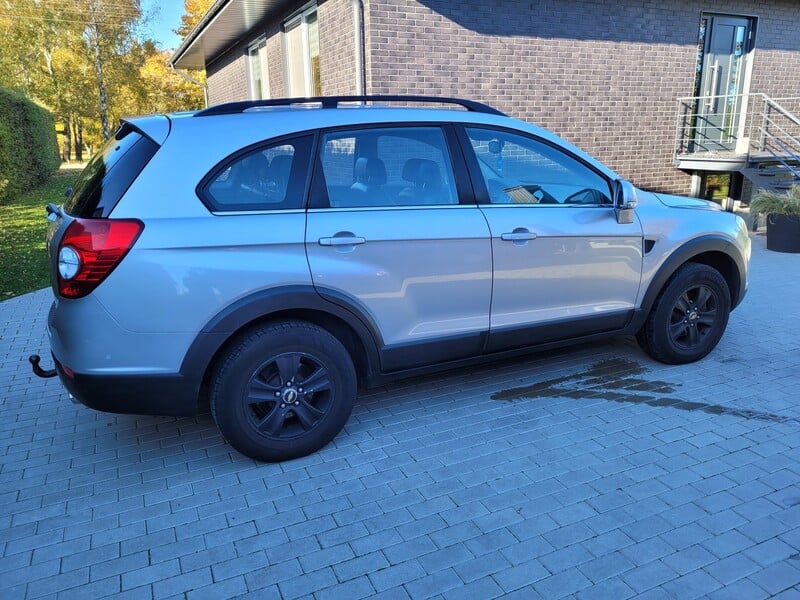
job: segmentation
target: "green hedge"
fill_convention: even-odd
[[[34,187],[49,178],[58,167],[60,162],[52,114],[17,92],[0,88],[0,203]]]

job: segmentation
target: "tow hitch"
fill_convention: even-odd
[[[42,378],[49,378],[56,377],[57,373],[56,369],[46,370],[41,368],[39,364],[42,358],[37,354],[29,356],[29,362],[31,363],[34,374]]]

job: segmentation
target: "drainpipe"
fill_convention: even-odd
[[[192,84],[202,87],[204,96],[204,108],[208,108],[208,92],[207,85],[190,76],[189,74],[184,71],[180,69],[176,69],[172,63],[168,63],[170,70],[182,78],[186,81]]]
[[[366,91],[365,50],[364,13],[364,7],[363,0],[352,0],[354,28],[355,61],[356,75],[356,95],[365,95]]]

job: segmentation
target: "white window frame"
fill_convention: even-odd
[[[290,66],[291,62],[288,55],[289,51],[289,45],[287,41],[286,33],[296,27],[300,27],[301,39],[303,51],[302,57],[303,59],[303,96],[307,97],[313,95],[313,88],[314,84],[312,72],[308,30],[308,17],[316,12],[317,18],[317,27],[319,27],[319,16],[317,10],[317,3],[313,2],[303,7],[299,12],[283,22],[282,46],[284,59],[284,70],[285,80],[288,85],[291,81],[292,75]],[[292,86],[286,85],[287,90]]]
[[[266,35],[262,35],[247,46],[246,55],[248,79],[248,95],[251,100],[266,99],[270,98],[269,74],[267,56],[267,40]],[[253,70],[253,61],[257,58],[259,62],[261,73],[261,96],[256,95],[256,83]]]

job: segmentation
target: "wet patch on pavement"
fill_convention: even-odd
[[[800,423],[798,418],[751,410],[741,409],[710,403],[686,401],[673,396],[680,384],[656,380],[650,380],[640,377],[649,370],[637,362],[626,359],[617,358],[600,361],[591,366],[587,371],[550,379],[527,386],[502,390],[491,395],[492,400],[513,401],[526,399],[549,398],[596,399],[647,405],[655,407],[667,406],[688,411],[701,411],[709,414],[738,416],[742,418],[773,422],[787,422]]]

